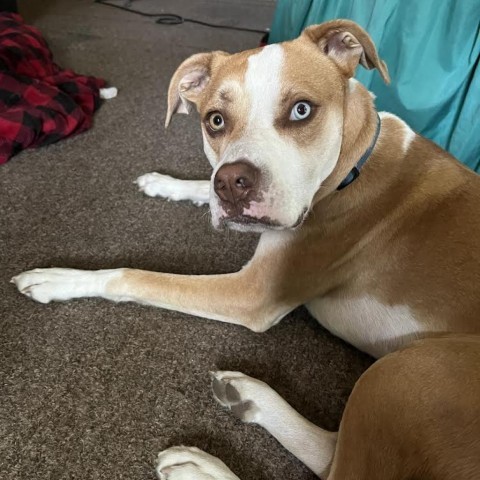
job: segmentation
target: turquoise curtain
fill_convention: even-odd
[[[358,68],[356,77],[377,96],[376,104],[378,109],[392,112],[402,118],[416,131],[436,142],[474,170],[480,171],[480,0],[278,0],[269,41],[273,43],[296,38],[306,26],[337,18],[347,18],[355,21],[369,32],[378,48],[380,57],[386,61],[392,80],[391,85],[385,86],[377,72]]]

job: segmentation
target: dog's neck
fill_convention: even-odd
[[[342,143],[338,160],[335,168],[331,175],[324,181],[315,198],[312,209],[315,213],[305,226],[313,222],[325,224],[331,219],[343,218],[343,222],[346,226],[357,218],[358,211],[367,209],[370,202],[379,195],[380,185],[369,185],[365,187],[365,182],[372,182],[372,175],[368,175],[373,163],[383,156],[381,139],[375,145],[371,154],[360,172],[359,178],[342,190],[337,192],[337,188],[373,143],[377,129],[379,117],[374,105],[374,97],[364,86],[357,82],[350,80],[345,87],[344,115]],[[380,136],[389,136],[387,129],[383,124],[380,131]]]
[[[425,208],[430,198],[440,195],[445,196],[465,181],[463,170],[457,168],[454,162],[443,162],[451,155],[434,146],[427,140],[415,134],[403,121],[391,114],[380,114],[381,122],[380,135],[371,154],[361,170],[358,179],[338,192],[337,188],[373,142],[376,132],[378,115],[371,95],[365,87],[358,83],[352,88],[347,87],[344,105],[343,139],[337,164],[333,172],[323,183],[316,196],[309,217],[302,226],[302,230],[317,224],[324,229],[333,227],[343,229],[351,236],[356,227],[362,229],[366,222],[374,223],[382,220],[397,208],[404,208],[407,203],[415,202]],[[437,158],[435,162],[419,162],[417,157],[424,157],[431,154],[433,147]]]
[[[357,81],[352,79],[345,84],[345,90],[343,114],[343,122],[342,143],[337,163],[335,168],[331,175],[323,182],[322,187],[316,196],[314,204],[335,190],[345,178],[372,144],[376,131],[378,119],[371,93]]]

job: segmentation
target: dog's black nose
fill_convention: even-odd
[[[240,201],[246,199],[250,192],[254,191],[257,185],[257,181],[259,176],[259,169],[247,161],[241,160],[233,163],[223,165],[216,173],[214,181],[214,189],[219,198],[225,202],[232,204],[236,204]]]

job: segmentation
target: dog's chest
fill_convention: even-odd
[[[392,306],[384,305],[372,296],[364,296],[350,299],[328,297],[316,299],[306,305],[311,314],[318,320],[320,324],[336,335],[360,349],[378,358],[399,348],[418,336],[426,328],[414,316],[409,307],[404,305]]]

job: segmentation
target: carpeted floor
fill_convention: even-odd
[[[0,168],[0,472],[1,480],[116,479],[154,479],[154,460],[158,451],[176,444],[195,445],[223,459],[243,480],[294,479],[310,480],[315,477],[260,427],[244,425],[215,404],[210,393],[208,370],[220,369],[239,370],[268,382],[305,416],[325,428],[337,429],[344,404],[353,384],[372,361],[324,330],[301,308],[266,333],[256,334],[239,327],[132,304],[117,305],[99,299],[41,305],[22,297],[8,281],[15,274],[34,267],[63,266],[91,269],[127,266],[180,273],[209,273],[233,271],[247,261],[255,247],[256,236],[214,232],[205,210],[185,203],[177,204],[142,196],[132,182],[138,175],[155,170],[185,178],[207,178],[210,168],[202,152],[200,130],[195,117],[176,117],[169,132],[163,131],[167,83],[177,64],[196,51],[219,49],[237,51],[258,45],[259,35],[210,29],[189,24],[175,27],[158,26],[150,19],[131,15],[85,0],[25,2],[20,5],[25,17],[43,30],[59,63],[83,73],[100,75],[119,88],[119,97],[104,104],[96,116],[94,128],[87,133],[41,150],[24,152]],[[170,1],[138,0],[137,6],[176,12],[206,19],[260,27],[269,26],[274,2],[267,0],[228,0]]]

